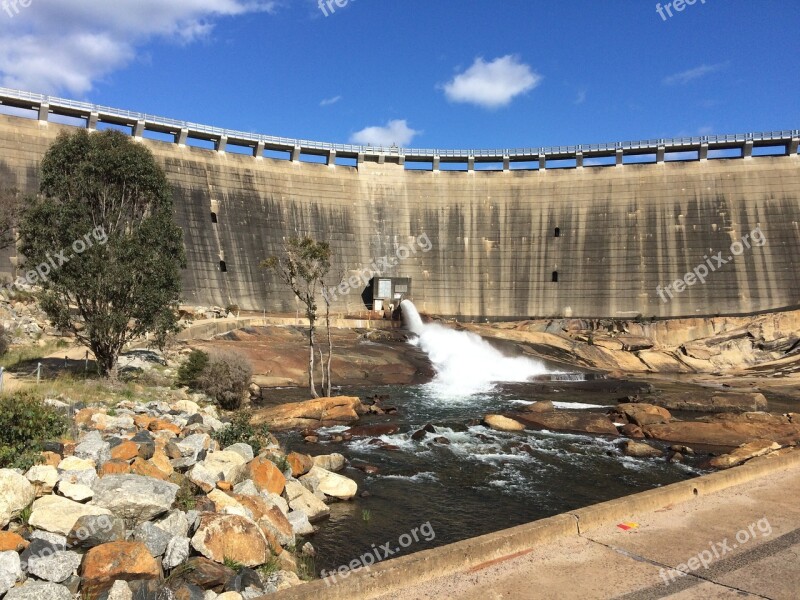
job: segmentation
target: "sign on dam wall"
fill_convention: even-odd
[[[667,317],[744,314],[800,306],[800,160],[796,149],[787,155],[528,170],[419,171],[406,169],[402,161],[382,160],[369,156],[350,166],[250,156],[140,138],[153,152],[174,187],[176,221],[183,229],[188,263],[183,275],[185,302],[197,305],[238,305],[245,310],[292,313],[297,309],[292,296],[259,262],[280,252],[285,239],[303,233],[331,242],[335,259],[332,271],[362,282],[336,295],[333,308],[336,313],[364,311],[363,272],[378,269],[383,276],[411,278],[414,304],[423,312],[472,319],[547,317]],[[0,187],[37,191],[39,162],[58,133],[72,126],[0,114]],[[6,252],[0,261],[0,272],[12,277],[17,259]]]

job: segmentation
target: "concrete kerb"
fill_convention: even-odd
[[[389,560],[371,567],[352,572],[347,579],[338,578],[335,583],[329,584],[323,579],[268,595],[272,600],[293,600],[318,596],[330,600],[367,599],[458,572],[464,571],[501,559],[523,554],[531,550],[537,545],[581,534],[601,526],[633,519],[640,514],[670,505],[699,499],[709,494],[735,486],[781,470],[800,465],[800,451],[793,449],[757,458],[741,466],[609,501],[467,540]]]

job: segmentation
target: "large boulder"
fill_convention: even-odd
[[[20,555],[14,551],[5,551],[0,553],[0,597],[14,586],[17,582],[23,578],[23,573],[21,565]]]
[[[308,473],[300,478],[301,482],[313,481],[313,489],[318,490],[327,496],[342,499],[350,499],[354,497],[358,491],[358,487],[356,482],[346,477],[326,470],[316,466],[314,466]]]
[[[27,478],[10,469],[0,469],[0,529],[4,528],[10,521],[18,516],[20,512],[32,503],[35,498],[35,488]]]
[[[111,514],[81,516],[74,524],[71,531],[67,535],[67,542],[71,547],[80,548],[89,548],[116,541],[124,541],[126,537],[126,527],[123,520]]]
[[[631,440],[626,440],[623,444],[622,448],[625,455],[638,458],[652,458],[662,456],[663,452],[659,449],[642,442],[638,442]]]
[[[712,458],[708,463],[713,467],[723,469],[733,467],[753,458],[770,453],[781,448],[780,444],[767,440],[757,440],[744,444],[729,454],[726,454]]]
[[[658,424],[645,427],[644,432],[647,437],[668,442],[690,445],[703,445],[734,448],[755,440],[775,442],[783,446],[793,445],[800,441],[800,423],[794,422],[790,417],[759,413],[746,413],[742,414],[719,414],[701,421],[673,421],[667,424]]]
[[[274,537],[281,546],[289,546],[295,544],[295,535],[292,525],[280,509],[276,507],[272,507],[264,512],[260,517],[257,524],[262,528],[262,531],[268,533]]]
[[[83,591],[90,598],[95,599],[103,592],[111,588],[115,581],[152,580],[161,578],[161,569],[144,544],[137,542],[114,542],[93,548],[87,552],[82,563],[81,574],[83,581]]]
[[[359,415],[365,414],[368,410],[357,397],[340,396],[333,398],[322,398],[296,403],[289,403],[256,411],[253,416],[253,425],[266,424],[274,431],[301,428],[341,425],[353,423],[359,419]]]
[[[231,451],[219,451],[208,454],[204,461],[201,463],[206,470],[225,481],[235,484],[243,480],[245,470],[244,466],[247,462],[241,454]]]
[[[312,458],[313,464],[328,471],[337,472],[343,470],[346,464],[346,460],[344,456],[338,453],[331,453],[333,454],[315,456]]]
[[[525,425],[517,420],[500,415],[494,414],[486,414],[483,420],[486,425],[494,430],[508,432],[522,431],[525,429]]]
[[[96,465],[100,465],[111,459],[111,451],[110,444],[103,439],[99,431],[92,431],[85,435],[81,442],[75,448],[74,455],[79,458],[92,460]]]
[[[51,493],[58,482],[59,478],[58,470],[53,465],[34,465],[26,472],[25,476],[34,486],[38,495],[43,495]]]
[[[165,569],[173,569],[188,559],[191,551],[191,543],[190,538],[183,536],[175,536],[170,539],[165,551],[162,563]]]
[[[200,525],[191,540],[192,547],[205,557],[220,563],[228,559],[248,567],[255,567],[264,564],[270,556],[270,551],[266,538],[257,524],[248,518],[237,515],[223,515],[212,513],[204,513],[201,517]]]
[[[28,558],[27,565],[28,573],[40,579],[56,583],[61,583],[77,572],[83,557],[76,552],[66,550],[62,551],[35,553]]]
[[[529,428],[597,434],[618,435],[617,429],[609,418],[603,414],[594,413],[583,410],[558,410],[551,412],[525,412],[512,414],[515,419],[523,423]]]
[[[32,527],[46,531],[66,536],[72,531],[76,523],[81,517],[90,516],[111,515],[111,512],[103,507],[81,504],[60,496],[51,495],[42,497],[34,502],[29,522]]]
[[[97,480],[93,487],[95,494],[91,504],[107,509],[123,519],[137,523],[149,520],[168,511],[172,507],[179,489],[178,485],[152,478],[131,474],[124,475],[112,475]]]
[[[616,410],[627,418],[628,421],[642,427],[653,424],[668,423],[672,417],[670,413],[667,409],[652,404],[642,403],[620,403]]]
[[[30,580],[23,585],[12,589],[5,595],[5,600],[73,600],[72,592],[66,586],[50,582],[43,582]]]
[[[301,511],[306,514],[311,523],[324,519],[330,515],[330,508],[302,484],[297,481],[287,481],[284,494],[291,510]]]
[[[265,457],[259,456],[247,464],[246,475],[248,479],[252,480],[258,490],[264,492],[278,494],[282,494],[286,483],[286,478],[274,463]]]

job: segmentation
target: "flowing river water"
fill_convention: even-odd
[[[312,454],[342,453],[351,463],[343,473],[359,483],[359,497],[351,501],[332,504],[330,520],[322,523],[311,541],[317,550],[316,571],[334,569],[370,552],[385,555],[377,546],[390,550],[393,557],[507,528],[551,515],[696,476],[701,473],[696,465],[627,457],[620,452],[619,441],[608,437],[544,431],[498,432],[479,424],[482,415],[515,410],[537,400],[553,400],[556,407],[605,412],[616,403],[616,398],[636,391],[636,384],[595,385],[526,357],[506,357],[478,336],[422,322],[413,307],[403,304],[406,322],[417,337],[412,343],[427,353],[438,374],[433,381],[425,385],[343,389],[341,393],[363,397],[387,396],[382,405],[396,407],[397,414],[363,418],[362,424],[389,424],[397,426],[397,433],[359,437],[340,442],[328,441],[346,427],[320,429],[320,443],[306,444],[297,432],[283,439],[289,449]],[[355,466],[377,467],[377,472],[369,475]],[[401,537],[429,523],[418,536]],[[431,431],[411,436],[429,423]]]

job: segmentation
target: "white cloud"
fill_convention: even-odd
[[[0,85],[47,93],[66,92],[80,96],[90,90],[95,82],[124,67],[137,57],[137,48],[156,38],[187,44],[208,36],[219,18],[237,16],[255,12],[273,12],[278,4],[275,0],[118,0],[100,2],[96,0],[35,0],[31,5],[10,16],[6,12],[0,13]]]
[[[721,70],[726,67],[729,63],[719,63],[711,65],[704,64],[694,68],[665,77],[663,80],[663,85],[684,85],[710,74]]]
[[[580,90],[577,94],[576,98],[574,102],[575,105],[580,105],[584,103],[586,101],[587,97],[587,91],[585,90]]]
[[[519,61],[519,58],[513,55],[506,55],[487,63],[480,57],[465,71],[457,75],[443,86],[447,98],[454,102],[472,103],[485,108],[495,108],[508,105],[515,97],[536,87],[542,81],[542,76],[533,71],[530,66]]]
[[[423,132],[409,128],[406,120],[390,120],[385,127],[375,126],[367,127],[353,134],[350,139],[351,143],[361,145],[384,146],[388,147],[394,145],[402,147],[408,146],[416,135]]]
[[[320,106],[323,107],[329,106],[339,102],[342,98],[341,94],[333,97],[324,99],[320,102]]]

